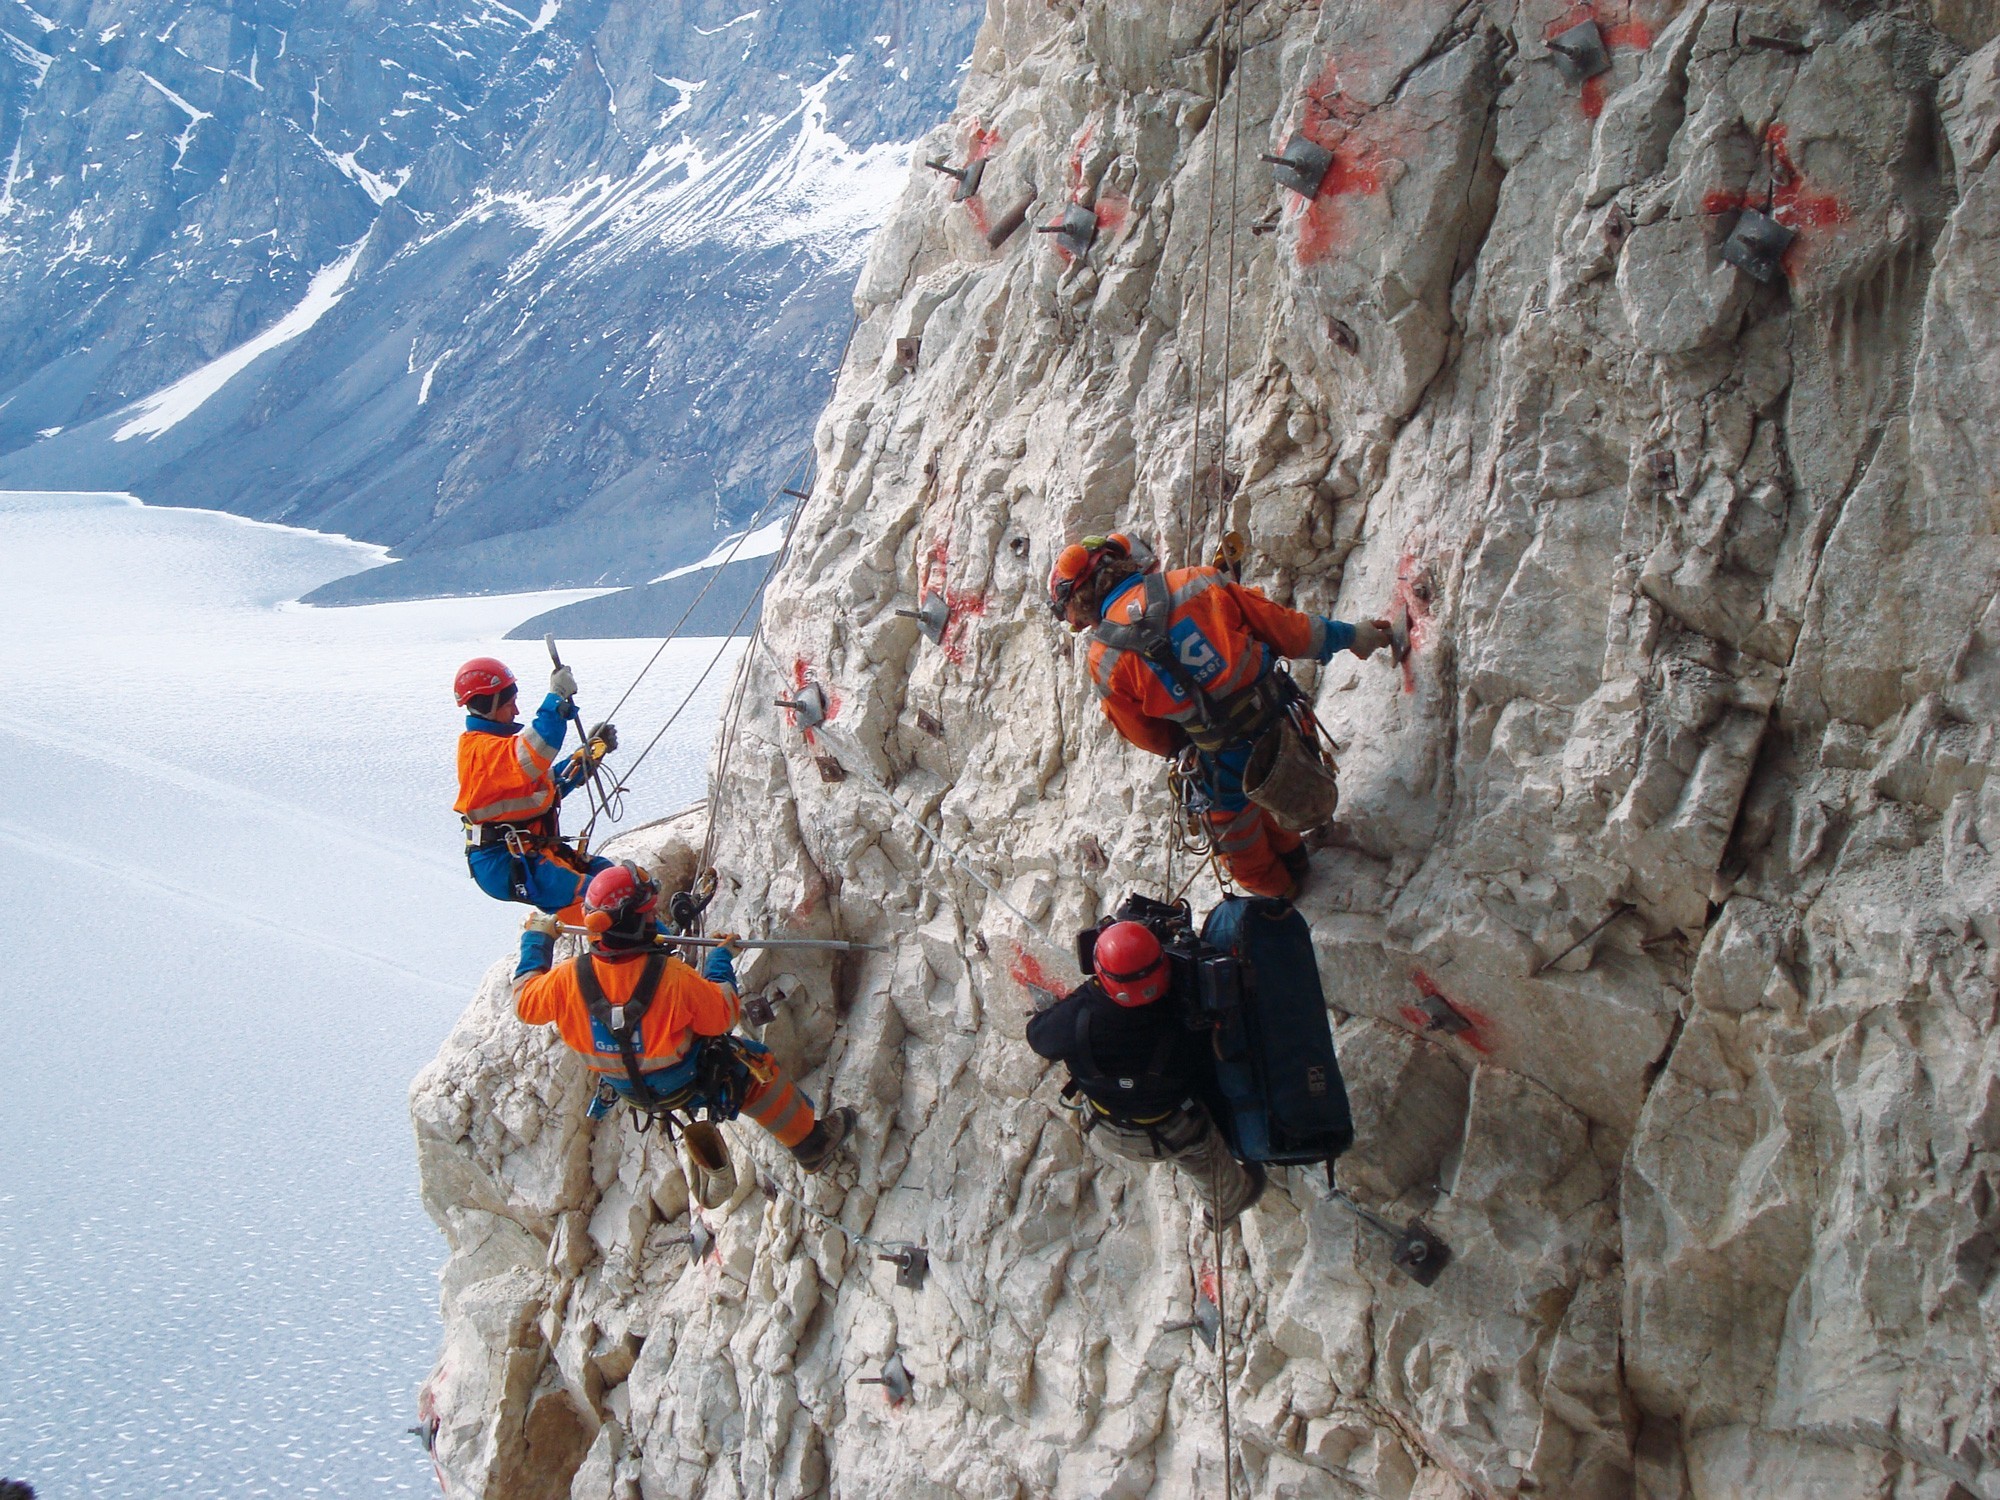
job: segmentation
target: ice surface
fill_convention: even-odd
[[[0,814],[6,920],[0,926],[0,1019],[7,1063],[0,1109],[0,1469],[34,1481],[45,1500],[430,1493],[435,1481],[407,1426],[437,1338],[435,1299],[442,1245],[418,1204],[404,1094],[486,967],[509,947],[519,911],[483,898],[465,876],[454,815],[452,669],[473,653],[509,658],[532,691],[547,669],[539,646],[500,641],[513,623],[585,591],[318,610],[284,601],[381,558],[378,548],[209,513],[141,508],[115,497],[0,495],[0,629],[10,690],[0,755],[13,794]],[[725,672],[717,674],[633,793],[629,824],[697,798]],[[714,648],[714,641],[676,643],[619,716],[630,737],[650,735]],[[586,713],[610,704],[657,642],[566,642]]]

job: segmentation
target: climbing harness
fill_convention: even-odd
[[[588,856],[554,830],[556,815],[554,809],[527,823],[493,822],[480,823],[461,817],[467,851],[502,844],[510,855],[509,880],[510,900],[533,905],[528,883],[529,862],[538,858],[552,861],[581,876],[590,874]]]
[[[1165,575],[1156,571],[1141,578],[1144,603],[1140,616],[1130,622],[1100,623],[1092,632],[1093,639],[1114,651],[1132,651],[1168,678],[1178,693],[1194,708],[1194,721],[1179,726],[1199,750],[1216,754],[1241,741],[1253,738],[1278,721],[1302,695],[1287,673],[1273,668],[1246,686],[1219,699],[1210,694],[1183,664],[1170,632],[1173,602]]]

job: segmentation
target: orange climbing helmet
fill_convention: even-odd
[[[1098,933],[1092,955],[1093,968],[1101,987],[1116,1004],[1130,1008],[1151,1004],[1166,994],[1170,980],[1170,968],[1158,937],[1144,924],[1130,920],[1115,922]]]
[[[1141,548],[1136,548],[1128,534],[1115,533],[1086,536],[1068,545],[1058,554],[1049,579],[1049,600],[1052,613],[1059,619],[1063,618],[1068,604],[1077,588],[1089,580],[1106,560],[1131,558],[1138,552],[1142,561],[1150,561],[1150,555]]]

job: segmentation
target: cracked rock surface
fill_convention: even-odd
[[[744,672],[737,729],[718,745],[712,804],[628,836],[622,847],[684,880],[711,832],[723,883],[710,926],[885,943],[875,954],[766,953],[743,971],[777,1013],[761,1033],[815,1093],[861,1110],[852,1159],[810,1182],[748,1125],[730,1128],[743,1179],[729,1205],[694,1214],[671,1146],[618,1120],[587,1124],[582,1067],[509,1014],[501,965],[412,1095],[428,1203],[449,1237],[445,1348],[424,1397],[452,1493],[488,1497],[1159,1497],[1221,1493],[1224,1462],[1249,1496],[1459,1496],[2000,1498],[1993,1403],[2000,980],[2000,501],[2000,46],[1979,6],[1656,4],[1244,3],[1219,37],[1218,0],[993,0],[956,114],[932,152],[988,158],[976,200],[916,173],[857,286],[858,335],[818,436],[819,473]],[[1394,1224],[1421,1215],[1456,1255],[1428,1290],[1309,1172],[1282,1173],[1220,1254],[1175,1176],[1097,1157],[1021,1036],[1037,994],[1074,983],[1067,933],[1169,874],[1163,771],[1100,721],[1074,644],[1047,621],[1042,580],[1065,535],[1121,524],[1180,562],[1247,532],[1246,583],[1338,618],[1407,617],[1414,654],[1298,671],[1342,753],[1342,800],[1305,898],[1362,1138],[1341,1172],[1357,1199]],[[1767,212],[1796,236],[1763,282],[1721,254],[1744,211]],[[1277,187],[1258,158],[1300,132],[1334,153],[1314,200]],[[1032,192],[1031,227],[1083,203],[1098,225],[1089,248],[987,233]],[[1599,25],[1612,68],[1578,85],[1552,66],[1547,39],[1587,18]],[[1233,1441],[1225,1450],[1217,1356],[1183,1326],[1221,1290]],[[810,738],[770,703],[811,679],[833,706]],[[905,1242],[928,1248],[930,1277],[912,1290],[878,1256]],[[951,610],[940,644],[898,613],[930,593]],[[896,1356],[914,1383],[900,1403],[868,1384]]]

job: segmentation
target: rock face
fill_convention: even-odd
[[[444,1356],[428,1392],[455,1495],[1173,1496],[1220,1493],[1226,1451],[1245,1495],[1996,1498],[1995,1175],[2000,1169],[2000,778],[1992,777],[2000,706],[2000,332],[2000,49],[1984,12],[1874,6],[1248,3],[1219,32],[1216,0],[993,0],[955,119],[930,147],[989,158],[978,204],[915,176],[860,278],[861,330],[818,436],[821,466],[714,768],[715,925],[869,939],[890,953],[749,968],[778,1011],[764,1039],[864,1122],[852,1163],[810,1185],[746,1125],[735,1145],[779,1189],[704,1215],[714,1247],[691,1256],[672,1151],[621,1122],[584,1123],[581,1068],[508,1017],[501,967],[412,1095],[431,1206],[450,1236]],[[1406,614],[1414,655],[1299,671],[1342,751],[1343,801],[1301,905],[1312,921],[1363,1139],[1342,1169],[1357,1198],[1394,1222],[1420,1213],[1457,1255],[1429,1290],[1308,1173],[1286,1174],[1222,1248],[1231,1447],[1214,1355],[1179,1328],[1219,1267],[1197,1209],[1170,1176],[1096,1158],[1020,1037],[1035,994],[1074,982],[1063,944],[1129,890],[1166,888],[1168,808],[1160,765],[1116,740],[1040,597],[1063,536],[1123,523],[1179,559],[1211,549],[1226,522],[1250,535],[1246,582],[1341,618]],[[1031,186],[1095,220],[1088,249],[981,232]],[[1299,131],[1334,153],[1314,200],[1279,189],[1256,158]],[[1721,253],[1746,209],[1796,233],[1763,282]],[[701,808],[628,844],[679,877],[711,831]],[[1552,65],[1548,40],[1592,19],[1611,68],[1579,84]],[[807,678],[826,685],[834,711],[810,739],[768,703]],[[898,1287],[875,1241],[928,1248],[925,1287]],[[897,614],[924,591],[951,607],[941,646]],[[904,1402],[855,1383],[896,1354],[915,1381]],[[1428,1030],[1426,999],[1471,1024]]]
[[[948,111],[980,11],[974,0],[771,0],[767,3],[544,0],[522,7],[457,0],[4,1],[0,44],[0,486],[111,489],[348,533],[395,547],[401,562],[323,590],[324,600],[642,581],[708,551],[717,531],[752,514],[805,445],[849,322],[848,294],[867,239],[888,211],[914,139]]]

